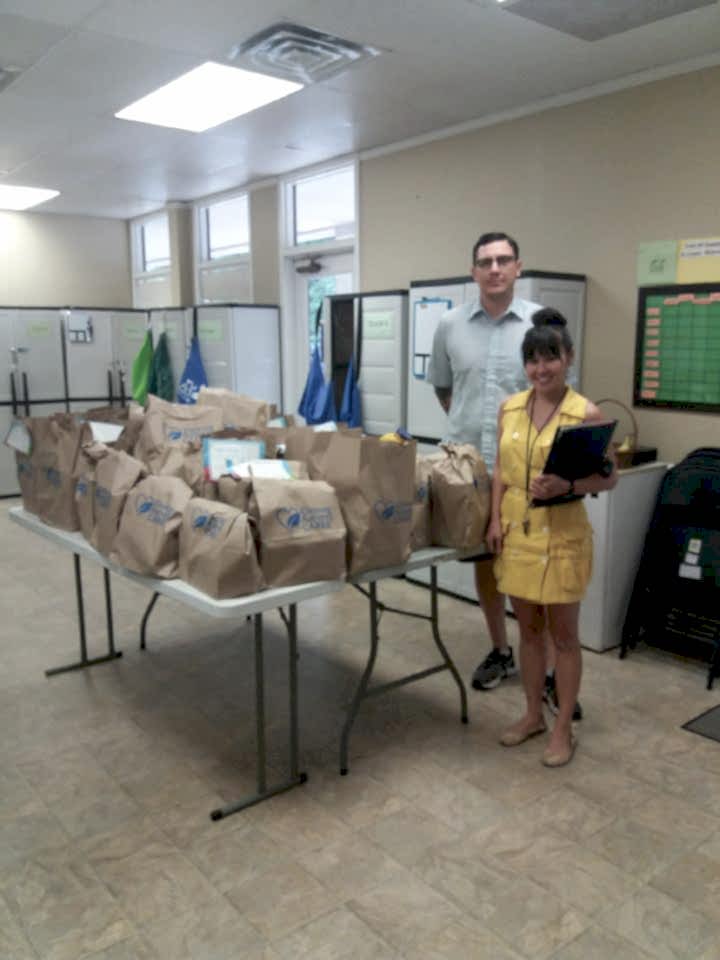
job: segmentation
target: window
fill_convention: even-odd
[[[246,194],[203,207],[205,242],[204,258],[209,261],[249,253],[250,245],[248,199]]]
[[[227,302],[248,302],[252,300],[250,209],[248,193],[242,193],[211,200],[206,198],[195,205],[195,250],[195,295],[198,303]]]
[[[293,246],[305,244],[352,239],[355,232],[355,172],[353,166],[348,166],[300,180],[295,181],[292,187],[294,233]]]
[[[160,270],[167,270],[170,266],[170,241],[167,215],[164,214],[142,222],[140,226],[140,244],[141,272],[152,272]]]

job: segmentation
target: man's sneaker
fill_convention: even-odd
[[[498,686],[502,680],[517,673],[512,648],[508,648],[508,653],[504,654],[494,648],[476,669],[473,674],[471,686],[475,689],[490,690]]]
[[[543,700],[554,715],[558,715],[559,707],[554,674],[548,674],[545,679],[545,685],[543,693]],[[576,722],[582,720],[583,716],[582,706],[577,701],[572,716],[572,720]]]

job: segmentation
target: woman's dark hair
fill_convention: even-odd
[[[539,356],[548,359],[559,358],[562,350],[570,356],[573,352],[573,343],[567,328],[567,320],[559,311],[551,307],[547,307],[536,311],[531,318],[533,327],[526,332],[522,345],[523,365]]]

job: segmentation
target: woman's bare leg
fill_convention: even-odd
[[[544,645],[545,623],[545,614],[543,606],[515,597],[510,597],[518,623],[520,635],[520,648],[519,652],[521,676],[526,699],[526,714],[511,729],[519,732],[533,730],[545,725],[542,707],[542,693],[544,688],[545,668],[545,649]]]
[[[552,604],[547,607],[548,624],[554,645],[556,658],[555,673],[559,710],[551,737],[547,748],[554,752],[568,750],[570,743],[572,716],[578,697],[582,671],[582,660],[579,639],[579,603],[571,604]]]

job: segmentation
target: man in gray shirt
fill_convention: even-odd
[[[500,403],[509,395],[528,388],[521,356],[521,344],[526,331],[531,327],[531,317],[542,305],[514,297],[514,285],[522,270],[517,242],[504,232],[484,233],[474,245],[472,255],[472,276],[479,289],[479,296],[447,312],[441,319],[434,336],[428,374],[439,401],[449,418],[446,440],[471,443],[480,451],[490,471],[494,468],[497,440],[497,417]],[[488,554],[475,558],[475,583],[494,649],[473,673],[472,684],[475,689],[491,689],[516,671],[512,649],[508,646],[505,619],[505,597],[498,592],[493,571],[493,556]]]

